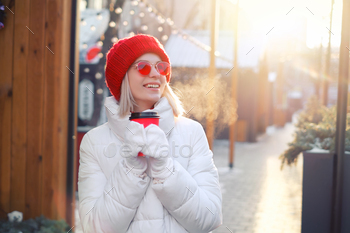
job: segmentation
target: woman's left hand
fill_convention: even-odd
[[[143,153],[149,156],[149,164],[151,172],[151,177],[159,179],[164,179],[170,176],[173,172],[173,161],[170,155],[170,149],[168,141],[164,132],[156,125],[151,124],[145,128],[147,141],[146,143],[146,147],[143,151]]]

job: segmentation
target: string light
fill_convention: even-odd
[[[130,10],[130,15],[134,15],[135,13],[135,11],[134,10]]]
[[[82,46],[85,50],[88,46],[85,42]]]
[[[97,44],[98,46],[102,47],[103,46],[103,42],[102,41],[98,41]]]
[[[115,27],[116,25],[117,24],[113,21],[112,20],[109,24],[110,27]]]
[[[103,93],[103,89],[99,88],[100,89],[97,89],[96,93],[98,94],[102,94]]]
[[[95,29],[96,29],[94,25],[93,25],[89,28],[93,31],[95,31]]]
[[[141,25],[141,28],[144,32],[145,31],[149,28],[148,27],[147,25],[143,25],[142,27]]]
[[[175,23],[169,18],[167,18],[167,23],[171,26]]]
[[[100,53],[98,54],[99,58],[103,58],[103,53]]]
[[[118,14],[122,13],[122,8],[118,7],[115,11],[116,14]]]
[[[123,23],[124,26],[127,26],[128,24],[127,20],[126,22],[125,20]]]
[[[85,68],[84,71],[85,73],[89,73],[90,71],[90,69],[89,68]]]
[[[135,0],[130,3],[134,6],[136,6],[140,3],[136,0]]]
[[[118,42],[118,38],[117,37],[113,37],[111,40],[112,43],[114,43]]]
[[[163,28],[162,27],[158,27],[158,31],[161,32],[163,31]]]
[[[144,12],[140,12],[139,15],[140,18],[142,18],[146,15],[145,14]]]
[[[95,74],[95,78],[97,79],[101,79],[102,78],[102,74],[99,72]]]
[[[130,32],[129,35],[130,36],[134,36],[136,34],[134,32]]]
[[[86,24],[87,24],[85,20],[83,19],[82,18],[81,23],[84,27]]]
[[[99,12],[97,15],[97,19],[100,20],[102,20],[103,17],[102,16]]]
[[[152,7],[149,7],[147,8],[148,12],[152,12]]]
[[[157,18],[159,23],[163,24],[165,22],[164,18],[160,15],[159,14]]]
[[[167,35],[163,35],[161,38],[163,42],[164,41],[168,40],[168,36]]]

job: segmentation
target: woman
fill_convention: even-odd
[[[108,122],[89,131],[82,140],[80,150],[80,162],[78,183],[79,201],[79,213],[84,232],[129,232],[175,233],[190,232],[209,232],[222,224],[222,197],[217,170],[213,162],[213,154],[209,148],[203,127],[197,122],[182,116],[183,109],[179,100],[169,85],[171,74],[170,61],[162,46],[156,38],[142,33],[119,41],[108,51],[105,74],[107,85],[113,96],[106,98],[105,104]],[[143,111],[156,111],[160,116],[159,126],[152,124],[145,128],[140,124],[129,120],[130,113]],[[137,156],[140,151],[146,156]]]

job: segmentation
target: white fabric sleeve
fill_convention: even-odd
[[[124,159],[121,159],[115,167],[110,177],[107,179],[94,155],[94,153],[89,136],[87,133],[81,142],[80,151],[80,161],[78,181],[79,205],[79,213],[82,226],[84,233],[94,233],[98,232],[102,233],[118,232],[122,233],[126,232],[146,191],[150,181],[148,175],[141,178],[130,172],[124,163]]]
[[[152,182],[151,186],[158,198],[171,215],[189,232],[202,233],[207,233],[218,227],[222,224],[222,195],[219,180],[218,172],[213,161],[213,154],[209,147],[205,133],[201,125],[197,122],[195,141],[193,145],[193,153],[189,161],[188,170],[182,167],[180,163],[174,160],[174,173],[162,182]]]

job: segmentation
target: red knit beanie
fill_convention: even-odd
[[[133,64],[136,59],[146,53],[154,53],[158,55],[161,59],[163,61],[170,63],[169,57],[167,55],[162,44],[154,37],[150,35],[142,34],[138,34],[133,36],[121,39],[116,43],[112,47],[107,54],[106,59],[105,80],[106,84],[110,91],[117,101],[120,101],[121,87],[122,81],[125,75],[131,64]],[[166,77],[168,83],[170,80],[171,74],[171,69],[170,72]]]

